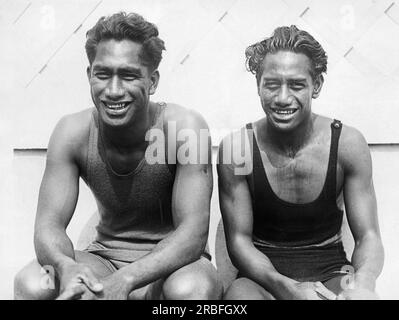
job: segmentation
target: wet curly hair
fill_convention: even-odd
[[[140,14],[120,12],[107,17],[103,16],[98,21],[86,34],[86,42],[85,46],[86,52],[90,65],[91,65],[95,58],[98,44],[102,41],[105,40],[115,39],[120,41],[126,39],[142,44],[142,48],[140,56],[144,64],[153,70],[157,69],[162,59],[162,51],[165,50],[165,42],[158,37],[159,33],[157,27],[153,24],[145,20]]]
[[[318,41],[317,41],[306,31],[298,29],[295,25],[291,25],[290,27],[286,26],[279,27],[275,29],[272,36],[254,44],[248,47],[245,52],[247,70],[256,75],[258,83],[263,72],[263,60],[268,53],[275,53],[278,51],[291,51],[297,53],[303,53],[311,60],[311,68],[310,73],[313,80],[320,75],[327,72],[327,57],[326,53]]]

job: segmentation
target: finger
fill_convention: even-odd
[[[72,300],[76,299],[82,295],[85,291],[85,287],[82,285],[72,285],[68,287],[55,299],[58,300]]]
[[[337,298],[336,294],[335,294],[324,286],[321,282],[316,282],[315,285],[315,291],[321,295],[325,298],[329,300],[336,300]]]
[[[103,285],[93,274],[89,268],[84,274],[79,275],[79,277],[86,286],[92,291],[98,293],[102,291],[103,289]]]

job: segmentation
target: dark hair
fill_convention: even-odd
[[[148,65],[153,70],[157,69],[162,58],[162,50],[165,50],[164,42],[158,36],[158,30],[155,25],[145,20],[140,14],[120,12],[107,17],[104,16],[99,19],[95,26],[86,33],[86,42],[85,47],[89,63],[92,64],[96,54],[97,46],[100,41],[114,39],[120,41],[126,39],[142,44],[142,48],[140,56],[144,64]]]
[[[313,79],[327,71],[327,57],[326,53],[322,47],[308,32],[299,29],[294,25],[289,26],[291,27],[284,26],[275,29],[272,36],[250,46],[245,50],[247,70],[256,75],[257,80],[258,82],[262,73],[262,63],[265,57],[269,53],[275,53],[280,50],[285,51],[291,51],[297,53],[303,53],[311,60],[311,68],[310,73]]]

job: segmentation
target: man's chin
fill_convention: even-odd
[[[108,114],[101,112],[99,117],[100,119],[99,120],[109,127],[121,128],[122,127],[127,126],[128,123],[132,121],[128,121],[127,117],[113,117],[108,115]]]
[[[286,121],[288,122],[282,121],[278,121],[272,120],[268,122],[270,123],[272,128],[277,131],[283,133],[289,133],[294,131],[297,127],[297,125],[295,121]]]

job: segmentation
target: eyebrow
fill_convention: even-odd
[[[288,79],[288,82],[299,82],[304,83],[308,80],[304,78],[294,78],[292,79]]]
[[[122,66],[117,69],[118,73],[122,72],[123,73],[133,73],[138,75],[142,75],[142,71],[138,68],[129,66]],[[98,64],[93,67],[93,71],[97,71],[101,70],[106,71],[111,71],[114,69],[107,66],[99,64]]]
[[[293,78],[291,79],[287,79],[287,82],[290,83],[304,83],[304,85],[307,81],[307,79],[303,78]],[[266,77],[268,78],[263,78],[263,84],[270,82],[280,82],[280,79],[277,77]]]

